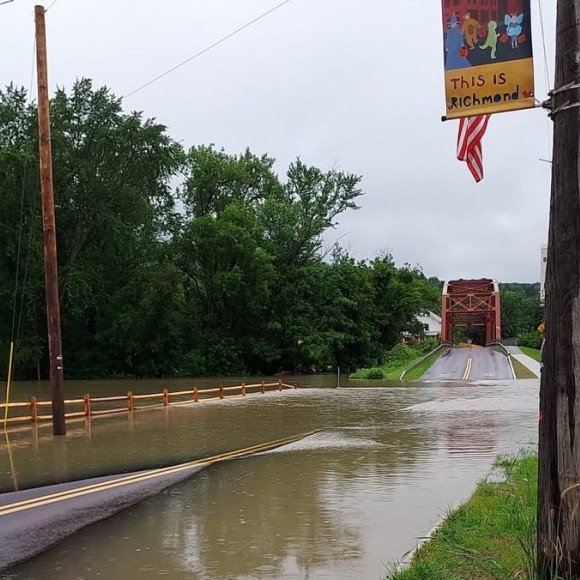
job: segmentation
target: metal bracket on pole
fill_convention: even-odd
[[[552,90],[548,94],[549,98],[542,103],[542,107],[548,111],[548,115],[551,119],[557,114],[566,110],[580,107],[580,101],[568,101],[558,107],[554,108],[554,97],[557,95],[568,91],[580,89],[580,83],[572,82]]]

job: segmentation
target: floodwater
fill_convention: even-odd
[[[300,379],[302,388],[219,401],[146,410],[70,423],[66,440],[52,438],[50,426],[14,428],[8,442],[0,440],[0,483],[2,491],[176,463],[313,430],[319,431],[296,443],[255,456],[213,465],[154,497],[75,534],[39,556],[8,571],[5,578],[123,578],[168,576],[179,579],[270,579],[283,578],[342,579],[385,578],[389,567],[413,549],[451,507],[464,500],[488,473],[498,453],[516,453],[537,443],[538,381],[428,383],[382,388],[335,387],[336,377]],[[92,384],[91,395],[110,393],[110,383]],[[151,391],[160,391],[168,382],[152,382]]]

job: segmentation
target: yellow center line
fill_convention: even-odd
[[[466,369],[465,370],[462,380],[467,380],[469,377],[472,365],[472,359],[471,357],[467,359]]]
[[[124,477],[111,481],[103,482],[35,498],[9,504],[0,507],[0,516],[7,515],[12,513],[78,497],[89,494],[108,490],[123,486],[146,481],[152,479],[185,471],[197,466],[207,465],[253,454],[294,442],[317,432],[316,430],[307,433],[245,448],[189,462],[175,466],[148,471],[144,473]]]

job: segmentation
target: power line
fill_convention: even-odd
[[[284,5],[290,2],[290,0],[284,0],[284,1],[252,20],[216,42],[197,53],[180,63],[174,66],[146,83],[140,86],[132,91],[121,97],[122,99],[127,98],[142,90],[188,63],[204,54],[257,22],[280,8]]]
[[[45,9],[45,13],[53,7],[59,0],[53,0],[53,2],[48,6],[49,7]]]
[[[541,29],[543,49],[544,67],[546,87],[546,93],[550,90],[549,70],[547,56],[544,21],[542,0],[538,0]]]
[[[546,94],[548,94],[550,90],[550,79],[548,62],[547,55],[545,36],[545,31],[543,9],[543,5],[542,0],[538,0],[540,20],[542,39],[543,50],[544,70],[544,77],[546,89]],[[550,120],[546,116],[548,149],[550,159],[552,156],[552,148],[550,130]]]
[[[27,179],[28,161],[28,153],[25,149],[24,156],[23,173],[20,204],[20,214],[18,238],[16,266],[16,272],[13,303],[13,311],[11,333],[11,341],[14,342],[14,337],[16,320],[17,302],[20,278],[20,268],[22,244],[24,216],[25,196]],[[32,56],[30,82],[30,89],[28,93],[28,104],[32,104],[32,90],[35,67],[36,45],[33,41],[32,52]],[[23,286],[20,291],[24,294],[24,281]]]

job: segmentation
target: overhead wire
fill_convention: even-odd
[[[25,262],[25,268],[23,277],[18,322],[16,329],[16,335],[15,340],[17,344],[19,339],[26,292],[25,293],[28,276],[31,248],[32,248],[33,230],[34,232],[33,225],[37,212],[40,195],[39,192],[39,186],[40,176],[38,171],[36,174],[36,185],[33,191],[39,194],[35,195],[33,205],[30,214],[30,226],[29,231],[27,252]]]
[[[12,378],[14,371],[14,363],[15,343],[17,343],[19,336],[24,298],[25,286],[28,269],[28,262],[30,255],[30,243],[32,228],[32,222],[30,226],[29,239],[25,270],[25,274],[20,288],[20,267],[22,248],[22,244],[24,221],[24,213],[25,199],[29,160],[27,152],[25,148],[24,153],[24,159],[22,183],[20,202],[20,215],[17,250],[15,283],[14,285],[13,306],[10,347],[9,364],[5,396],[4,425],[4,429],[6,429],[8,414],[8,405],[10,397],[10,387]],[[33,44],[30,83],[28,95],[28,105],[32,104],[32,95],[35,66],[36,44],[34,40]],[[20,309],[20,313],[18,319],[18,331],[17,336],[15,336],[18,295],[19,289],[21,294]]]
[[[259,21],[279,9],[292,0],[284,0],[284,1],[275,6],[227,35],[219,40],[178,64],[174,66],[147,82],[126,94],[121,97],[123,99],[127,98],[137,93],[161,79],[195,59],[201,56]]]
[[[550,79],[548,62],[547,55],[545,35],[545,29],[544,20],[543,7],[542,0],[538,0],[540,20],[542,39],[543,50],[544,68],[546,88],[547,93],[550,89]]]
[[[20,269],[20,263],[24,221],[24,212],[26,187],[28,167],[28,156],[25,150],[24,155],[24,161],[22,183],[20,201],[20,214],[16,266],[16,278],[14,291],[12,323],[11,328],[11,341],[14,341],[16,317],[16,306],[19,287]],[[29,105],[32,100],[32,89],[35,66],[34,62],[36,54],[36,46],[34,41],[33,44],[30,83],[28,98]]]
[[[539,13],[543,52],[544,76],[546,94],[549,94],[550,90],[550,77],[546,45],[544,17],[543,2],[542,0],[538,0]],[[552,156],[552,147],[550,129],[550,121],[548,117],[546,118],[547,130],[547,134],[549,157],[551,160]]]
[[[59,0],[53,0],[53,2],[48,6],[49,7],[45,9],[45,13],[53,7]]]

